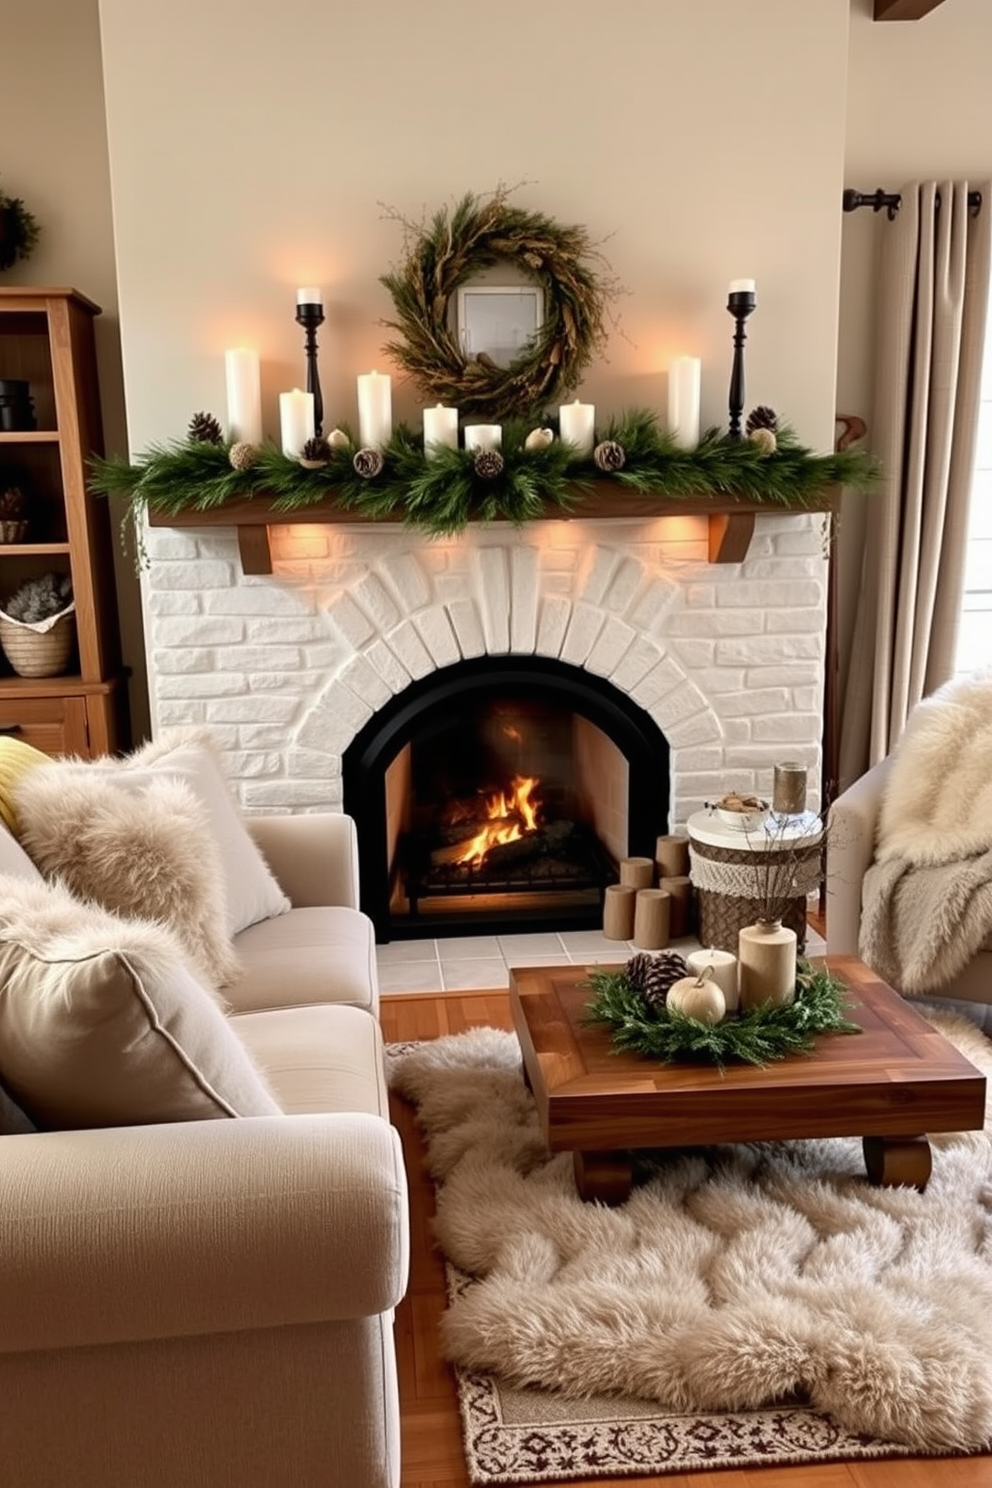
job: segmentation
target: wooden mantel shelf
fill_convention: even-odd
[[[544,520],[650,519],[660,517],[707,516],[709,529],[709,561],[715,563],[739,563],[747,556],[757,514],[795,515],[810,511],[837,511],[839,502],[839,489],[828,488],[801,507],[722,496],[677,499],[635,492],[613,482],[601,481],[590,487],[570,512],[549,506]],[[331,499],[288,511],[273,511],[273,501],[260,497],[233,500],[206,511],[189,510],[176,514],[149,511],[149,525],[171,527],[236,527],[243,572],[254,576],[273,572],[268,527],[299,524],[379,525],[383,521],[403,522],[403,511],[397,510],[395,518],[371,519],[353,510],[344,510]]]

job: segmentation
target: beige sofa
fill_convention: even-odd
[[[285,1115],[97,1129],[19,1133],[0,1137],[0,1482],[7,1488],[393,1488],[399,1483],[399,1421],[392,1314],[406,1287],[409,1240],[406,1184],[400,1144],[387,1116],[372,925],[357,909],[357,852],[353,823],[344,815],[250,818],[247,824],[293,908],[244,930],[234,941],[245,973],[226,989],[232,1027],[257,1062]],[[0,873],[33,872],[11,837],[0,827]]]
[[[872,768],[838,797],[831,808],[827,850],[825,915],[827,954],[861,955],[862,889],[866,873],[874,860],[878,824],[885,784],[893,767],[894,756],[889,756]],[[960,1003],[960,1010],[992,1034],[992,941],[987,942],[950,982],[924,990],[917,995]]]

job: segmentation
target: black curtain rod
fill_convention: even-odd
[[[844,212],[850,212],[869,205],[875,213],[885,209],[889,220],[893,221],[901,204],[901,194],[886,192],[878,187],[874,193],[865,193],[850,189],[844,189],[842,199]],[[968,196],[968,207],[973,214],[978,214],[982,205],[982,194],[978,191],[969,191]],[[938,191],[936,199],[937,206],[940,207],[940,196]]]

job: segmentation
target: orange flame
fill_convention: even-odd
[[[492,846],[518,840],[526,833],[536,830],[540,802],[531,796],[539,782],[536,777],[513,777],[509,793],[501,791],[490,796],[485,803],[490,821],[467,845],[458,862],[479,866]]]

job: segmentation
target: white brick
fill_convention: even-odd
[[[308,713],[296,734],[296,742],[299,746],[331,752],[342,753],[355,735],[373,715],[371,709],[346,687],[334,684],[324,695],[319,704]]]
[[[710,712],[697,713],[692,716],[669,725],[664,722],[664,701],[648,711],[665,734],[671,747],[685,748],[698,744],[706,744],[719,737],[719,727],[716,720]]]
[[[387,638],[391,648],[396,654],[412,678],[417,678],[428,675],[433,669],[430,655],[411,621],[407,620],[393,630]]]
[[[177,561],[162,565],[157,569],[155,586],[158,591],[169,590],[192,590],[198,592],[230,586],[233,580],[233,570],[231,564],[199,560],[185,562]]]
[[[749,636],[761,634],[764,629],[764,611],[735,611],[730,609],[721,611],[675,611],[666,617],[664,627],[665,634],[672,637],[684,636],[690,638],[742,635]]]
[[[246,586],[243,582],[236,587],[206,594],[202,597],[206,613],[218,614],[263,616],[311,614],[315,612],[315,598],[312,591],[298,588],[280,587],[274,584]]]
[[[561,649],[561,659],[573,665],[581,666],[587,658],[604,623],[604,613],[597,607],[577,601],[573,607],[567,631]]]
[[[734,745],[750,742],[752,734],[752,720],[748,718],[723,719],[721,724],[723,737],[728,747]]]
[[[414,617],[414,623],[436,667],[440,668],[454,664],[462,658],[446,611],[440,606],[434,606]]]
[[[775,665],[799,659],[818,658],[822,653],[821,637],[810,635],[765,635],[742,639],[732,639],[716,642],[716,661],[722,665]]]
[[[686,671],[694,672],[699,669],[711,668],[716,658],[716,640],[703,639],[695,640],[682,638],[671,644],[671,651]]]
[[[805,742],[818,736],[822,724],[819,715],[791,713],[783,716],[768,718],[754,718],[752,726],[753,736],[756,741],[773,743],[782,742]]]
[[[293,749],[287,752],[287,764],[290,778],[299,778],[316,779],[326,781],[340,773],[341,761],[339,756],[321,750]]]
[[[644,570],[641,563],[628,558],[621,561],[612,576],[603,599],[604,607],[611,612],[622,613],[631,605],[644,580]]]
[[[822,689],[818,684],[791,689],[790,698],[791,708],[797,711],[809,713],[820,709],[822,702]]]
[[[789,558],[771,557],[746,564],[746,576],[748,580],[759,580],[770,579],[777,583],[786,579],[822,579],[824,572],[824,561],[821,555],[803,557],[797,556]]]
[[[303,647],[304,665],[308,668],[321,671],[325,676],[334,672],[353,654],[352,648],[336,640],[326,640],[320,643]]]
[[[539,591],[538,556],[536,549],[528,547],[515,547],[510,553],[511,601],[510,649],[517,654],[532,654],[536,646]]]
[[[537,654],[554,657],[559,656],[571,613],[571,603],[566,597],[548,594],[543,600],[540,610],[536,648]]]
[[[218,700],[207,705],[207,718],[211,721],[234,723],[290,723],[298,708],[295,700],[267,695],[260,697],[255,696]]]
[[[723,693],[741,691],[747,684],[744,669],[724,668],[706,666],[692,667],[692,677],[694,682],[704,696],[711,698]],[[679,650],[680,661],[686,661]]]
[[[809,580],[780,581],[773,579],[757,582],[740,582],[719,587],[716,592],[716,606],[756,609],[774,609],[793,606],[798,608],[819,607],[823,601],[822,584]]]
[[[483,548],[474,554],[474,577],[488,654],[505,654],[509,649],[509,587],[505,551],[501,548]]]
[[[793,608],[770,612],[766,618],[766,628],[777,632],[822,632],[825,627],[826,618],[825,611],[798,609]]]
[[[326,677],[326,672],[304,671],[281,672],[253,671],[250,677],[250,687],[253,692],[294,692],[300,697],[304,699],[314,696],[324,684]]]
[[[468,598],[452,600],[447,606],[450,620],[456,636],[462,657],[467,659],[485,654],[485,640],[478,611],[474,601]]]
[[[196,538],[174,529],[146,528],[144,535],[145,548],[149,558],[156,561],[149,574],[150,580],[154,582],[170,560],[189,560],[196,557],[198,550]]]
[[[749,687],[766,686],[796,687],[806,684],[816,684],[820,682],[821,670],[815,661],[797,662],[791,665],[782,665],[762,667],[747,667],[742,685]]]
[[[158,685],[158,697],[171,699],[216,698],[245,694],[249,685],[246,676],[212,672],[207,673],[185,674],[173,674],[160,678]]]
[[[427,575],[417,559],[412,553],[406,552],[390,557],[383,565],[384,570],[400,601],[400,613],[408,613],[429,603],[431,598],[430,582]]]
[[[148,595],[148,609],[150,614],[159,616],[170,615],[185,615],[202,613],[204,608],[204,597],[192,591],[181,590],[173,592],[154,592]]]
[[[374,711],[382,706],[391,699],[392,693],[380,675],[364,655],[358,655],[352,659],[340,674],[340,680]]]
[[[247,749],[285,749],[287,735],[285,726],[281,724],[243,724],[237,727],[237,744]],[[212,721],[210,730],[215,737],[220,731],[222,726]]]
[[[615,671],[623,657],[633,644],[637,633],[615,615],[609,615],[586,661],[586,669],[606,678]]]
[[[379,577],[374,574],[368,574],[353,588],[352,595],[356,602],[368,616],[376,630],[382,635],[399,623],[401,616],[394,602]]]
[[[158,722],[162,727],[175,727],[187,725],[202,724],[207,721],[206,703],[182,700],[163,701],[159,703],[157,710]]]
[[[222,668],[241,671],[246,678],[253,678],[256,672],[278,670],[293,672],[300,670],[301,654],[300,647],[252,645],[236,648],[219,647],[215,654],[215,665]]]
[[[350,595],[342,595],[329,607],[327,613],[329,618],[345,638],[356,650],[374,637],[375,629],[369,618],[357,605]]]
[[[281,758],[277,752],[255,752],[230,750],[225,753],[225,765],[227,774],[230,779],[255,779],[261,777],[278,775],[281,767]]]
[[[246,807],[249,811],[262,812],[273,806],[283,806],[295,808],[306,807],[318,808],[330,804],[327,783],[306,780],[286,781],[273,780],[245,786],[242,790],[242,796]]]
[[[409,673],[385,641],[379,640],[371,645],[365,655],[379,674],[385,684],[393,694],[403,691],[409,684],[411,680]]]
[[[328,639],[328,630],[324,618],[318,615],[308,616],[302,615],[297,617],[259,616],[247,622],[247,639],[256,644],[264,643],[281,644],[303,644]]]
[[[579,568],[585,570],[584,576],[580,577],[580,589],[581,599],[589,605],[601,608],[612,579],[618,567],[618,554],[614,549],[597,545],[591,549],[585,561]]]
[[[627,618],[638,630],[651,630],[660,624],[678,602],[678,588],[672,581],[659,579],[652,582],[634,606]]]
[[[720,701],[720,712],[722,717],[749,716],[785,713],[789,706],[789,695],[787,689],[775,689],[765,688],[725,694]]]
[[[667,657],[633,688],[630,696],[648,711],[653,713],[656,707],[662,707],[667,723],[687,716],[706,707],[705,701],[694,686],[685,678],[685,674]]]
[[[614,685],[620,690],[629,694],[637,684],[661,659],[663,652],[656,643],[641,635],[632,645],[610,678]]]
[[[155,624],[155,640],[158,645],[201,649],[205,646],[213,646],[239,643],[245,636],[245,625],[243,621],[233,618],[196,616],[198,617],[162,617]]]

